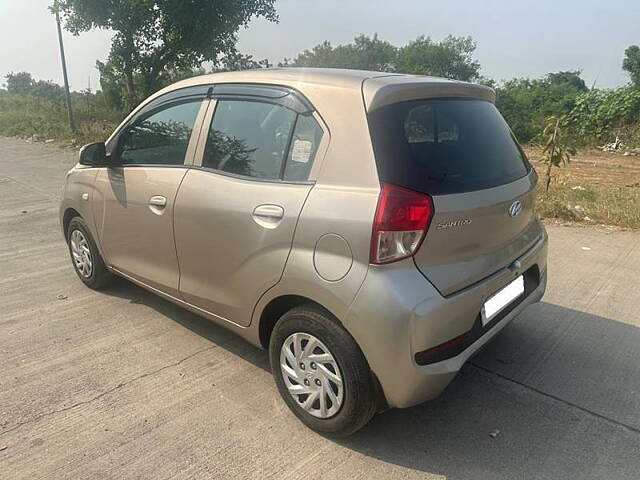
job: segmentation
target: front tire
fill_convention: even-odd
[[[81,217],[75,217],[70,221],[67,231],[67,242],[73,266],[76,273],[82,282],[90,288],[98,290],[105,288],[113,282],[113,275],[107,268],[93,239],[85,222]]]
[[[310,304],[297,307],[284,314],[277,323],[271,336],[269,350],[271,368],[280,394],[291,411],[307,426],[320,433],[337,437],[348,436],[366,425],[376,412],[376,394],[370,369],[363,354],[353,338],[329,312],[317,306]]]

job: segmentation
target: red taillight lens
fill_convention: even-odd
[[[382,186],[373,227],[370,262],[374,264],[381,264],[393,262],[412,255],[417,251],[433,216],[433,204],[430,196],[393,185],[383,184]]]

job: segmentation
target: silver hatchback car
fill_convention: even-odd
[[[467,360],[526,306],[541,299],[546,285],[547,235],[534,210],[536,175],[495,105],[495,92],[487,87],[435,78],[333,69],[270,69],[203,76],[182,81],[154,94],[129,115],[106,142],[84,146],[79,163],[68,173],[60,210],[61,223],[77,275],[88,287],[106,287],[115,273],[231,330],[268,351],[275,382],[287,406],[310,428],[331,435],[349,435],[365,425],[376,412],[392,407],[408,407],[437,397]]]

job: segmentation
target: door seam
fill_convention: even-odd
[[[176,258],[176,262],[178,270],[178,280],[176,292],[179,298],[184,301],[180,288],[181,282],[181,272],[180,261],[177,248],[175,222],[175,212],[181,187],[190,170],[194,165],[203,129],[205,126],[208,113],[211,106],[211,98],[205,99],[206,105],[203,115],[198,115],[200,122],[191,158],[184,164],[185,172],[178,185],[172,207],[171,218],[173,239],[174,251]]]
[[[176,192],[172,207],[171,217],[173,240],[174,251],[176,258],[176,262],[178,270],[178,280],[176,292],[177,291],[178,298],[184,301],[180,287],[181,283],[181,272],[180,261],[177,248],[176,236],[175,221],[175,213],[179,195],[181,187],[187,175],[189,174],[190,168],[186,168],[183,176],[181,179]]]

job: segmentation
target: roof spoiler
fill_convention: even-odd
[[[427,77],[422,81],[420,77],[404,76],[395,76],[393,77],[375,77],[364,81],[362,86],[365,105],[368,112],[391,104],[400,102],[426,98],[475,98],[495,103],[496,97],[495,91],[489,87],[477,84],[455,81],[451,81],[439,78],[431,79]]]

